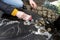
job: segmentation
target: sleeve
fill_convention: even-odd
[[[27,2],[29,5],[29,0],[22,0],[23,2]]]
[[[5,13],[13,16],[16,16],[16,14],[18,11],[15,7],[11,7],[10,5],[3,3],[5,2],[0,1],[0,10],[4,11]]]

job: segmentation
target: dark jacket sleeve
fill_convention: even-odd
[[[17,12],[17,9],[15,7],[12,7],[10,5],[6,4],[4,2],[0,1],[0,10],[4,11],[6,14],[12,15],[12,16],[15,16],[16,13],[15,12]],[[14,9],[15,9],[15,10]],[[14,11],[14,12],[13,11]]]

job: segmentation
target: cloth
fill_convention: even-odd
[[[9,4],[10,5],[18,8],[23,7],[23,1],[21,0],[2,0],[3,2]]]
[[[11,15],[11,12],[13,14],[14,12],[13,11],[16,11],[14,9],[18,10],[16,9],[16,7],[13,7],[1,1],[0,1],[0,10],[2,10],[5,14],[8,14]],[[13,13],[12,12],[13,12]]]

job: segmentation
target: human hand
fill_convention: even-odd
[[[37,8],[37,4],[32,0],[29,0],[29,2],[32,8],[36,9]]]
[[[32,16],[25,13],[21,11],[17,11],[19,12],[15,15],[20,19],[22,19],[26,21],[27,20],[32,20]]]

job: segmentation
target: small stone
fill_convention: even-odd
[[[38,13],[41,17],[42,15],[42,11],[38,11]]]
[[[56,18],[57,20],[59,16],[56,12]]]
[[[56,14],[54,13],[52,13],[52,16]]]
[[[49,28],[47,29],[49,33],[52,29],[50,28]]]
[[[48,18],[51,18],[51,15],[48,15]]]
[[[37,10],[42,10],[42,8],[43,7],[39,6],[38,5]]]
[[[52,15],[52,13],[48,11],[48,15]]]
[[[47,11],[43,11],[43,17],[46,17],[47,15]]]
[[[55,19],[55,16],[52,16],[52,19]]]
[[[45,7],[43,7],[43,10],[47,10],[47,8]]]
[[[43,17],[42,19],[41,17],[40,20],[44,21]]]
[[[42,30],[41,28],[40,32],[44,33],[45,31],[46,30]]]

